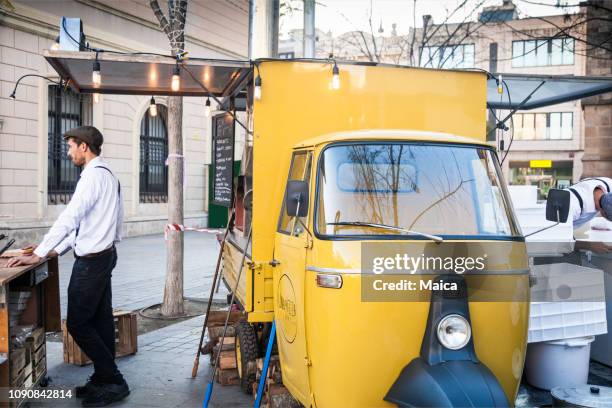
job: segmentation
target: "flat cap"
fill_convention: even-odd
[[[99,147],[104,143],[103,136],[100,131],[96,128],[92,126],[81,126],[67,131],[63,136],[65,140],[69,138],[73,138],[81,141],[86,143],[90,146],[94,146]]]

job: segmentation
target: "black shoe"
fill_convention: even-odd
[[[82,401],[82,407],[102,407],[121,400],[128,396],[130,392],[127,382],[123,381],[122,384],[110,384],[106,383],[98,386],[94,394],[89,396]]]
[[[85,385],[81,386],[77,386],[75,392],[77,398],[85,398],[89,396],[94,394],[97,389],[101,384],[94,372],[94,374],[89,377]]]

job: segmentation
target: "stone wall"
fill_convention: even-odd
[[[612,177],[612,92],[583,100],[583,104],[585,127],[585,154],[583,159],[584,167],[584,177],[603,176]],[[610,40],[612,36],[612,8],[609,1],[601,0],[590,0],[586,2],[587,24],[587,41],[589,45],[587,51],[586,76],[612,76],[612,44]],[[604,42],[604,46],[591,46],[590,44],[600,44]]]

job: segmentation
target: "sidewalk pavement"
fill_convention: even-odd
[[[162,302],[164,289],[166,270],[166,248],[163,234],[126,238],[117,245],[118,262],[112,276],[113,308],[130,311],[157,304]],[[218,254],[219,245],[214,234],[186,231],[185,235],[184,256],[184,297],[208,298]],[[59,259],[60,279],[60,298],[62,318],[66,318],[67,296],[67,288],[69,283],[74,257],[71,251]],[[221,289],[215,297],[222,300],[226,299],[225,285],[221,285]]]
[[[124,400],[111,406],[116,407],[144,407],[148,408],[165,407],[197,408],[201,407],[206,387],[210,377],[211,366],[209,356],[201,356],[197,378],[190,377],[203,321],[203,315],[155,331],[144,334],[138,337],[139,350],[135,355],[118,358],[117,363],[131,389],[131,394]],[[84,383],[93,370],[92,365],[81,367],[63,363],[62,343],[54,342],[47,342],[48,375],[51,379],[48,389],[71,389]],[[210,407],[239,408],[253,407],[253,397],[242,393],[239,386],[223,386],[215,382]],[[73,398],[64,400],[53,400],[52,406],[48,402],[43,406],[66,407],[80,407],[80,400],[75,399],[73,390]]]

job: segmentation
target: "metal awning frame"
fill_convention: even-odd
[[[487,81],[487,88],[488,92],[487,105],[488,109],[519,110],[529,110],[581,99],[602,94],[608,92],[612,92],[612,78],[608,77],[576,76],[562,75],[564,76],[526,74],[501,74],[490,75]],[[534,98],[542,86],[549,84],[554,85],[554,83],[583,85],[582,89],[577,89],[571,92],[562,93],[556,94],[538,99]],[[512,98],[512,86],[508,86],[508,82],[514,81],[520,81],[524,84],[534,85],[530,89],[524,90],[523,94],[528,96],[521,98]],[[499,77],[503,80],[502,94],[496,94],[496,90],[499,85]]]
[[[63,79],[69,79],[69,85],[75,92],[87,94],[97,93],[104,94],[111,94],[185,96],[224,98],[234,96],[244,89],[253,76],[253,64],[249,61],[195,58],[191,59],[187,58],[178,62],[180,69],[181,82],[188,81],[192,86],[188,89],[182,89],[176,92],[172,91],[167,87],[150,87],[145,84],[139,90],[133,87],[129,89],[103,87],[97,88],[81,73],[71,72],[71,68],[78,64],[89,64],[94,62],[97,58],[103,69],[111,64],[131,63],[142,64],[143,70],[153,64],[160,69],[165,77],[164,81],[171,77],[171,73],[177,63],[176,59],[170,56],[146,54],[128,55],[106,51],[102,52],[84,52],[44,50],[44,57]],[[208,88],[198,76],[202,70],[208,70],[214,74],[216,70],[233,71],[232,77],[224,83],[222,89],[215,91]]]

